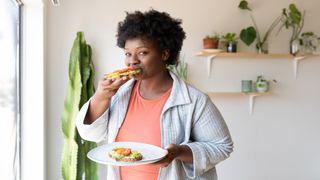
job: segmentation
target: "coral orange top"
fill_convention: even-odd
[[[135,85],[132,92],[126,116],[116,138],[116,141],[125,141],[138,142],[150,144],[161,147],[160,117],[163,108],[170,94],[172,88],[169,89],[165,94],[158,98],[153,100],[148,100],[141,97],[139,93],[139,89],[141,81],[138,81]],[[121,180],[156,180],[158,177],[160,166],[150,165],[146,164],[148,165],[128,166],[120,167]]]

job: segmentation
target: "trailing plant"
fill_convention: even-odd
[[[261,35],[256,22],[253,16],[251,8],[249,7],[249,3],[245,0],[241,0],[238,6],[241,10],[245,10],[248,11],[253,24],[253,26],[250,26],[241,30],[240,37],[241,40],[248,46],[249,46],[253,43],[255,39],[257,40],[256,47],[258,50],[261,49],[266,42],[273,29],[280,23],[282,15],[281,15],[274,20],[268,29],[263,37]]]
[[[262,76],[264,75],[261,75],[257,76],[256,82],[266,82],[269,80],[267,80]],[[275,83],[277,82],[275,79],[271,80]]]
[[[300,46],[302,47],[303,53],[312,53],[316,51],[319,45],[319,39],[317,35],[310,31],[309,32],[305,32],[301,34],[301,38],[299,38]]]
[[[282,12],[281,20],[282,24],[279,29],[278,34],[283,27],[284,27],[287,29],[291,28],[292,29],[292,33],[290,39],[290,53],[293,53],[291,49],[291,46],[294,40],[298,40],[300,34],[304,26],[304,22],[305,12],[304,10],[303,13],[297,8],[295,4],[290,4],[288,8],[284,8]]]
[[[189,80],[188,79],[187,77],[188,73],[188,64],[185,62],[184,57],[184,56],[179,60],[178,64],[174,65],[168,65],[167,68],[168,69],[176,74],[182,79],[185,81]]]
[[[279,29],[279,31],[284,27],[287,29],[292,28],[292,34],[290,40],[291,41],[298,38],[303,28],[304,24],[305,11],[303,11],[303,13],[297,8],[295,4],[290,4],[288,8],[284,8],[282,13],[283,15],[281,19],[282,23],[282,24]]]
[[[74,41],[70,56],[69,65],[69,80],[67,94],[64,104],[64,109],[61,120],[62,120],[62,128],[64,141],[63,141],[62,164],[62,175],[64,180],[82,180],[84,175],[86,180],[97,180],[97,164],[88,159],[86,155],[90,149],[96,147],[96,143],[83,140],[80,136],[75,126],[75,120],[80,108],[94,93],[94,69],[91,57],[91,47],[86,42],[83,32],[77,32],[76,38]]]

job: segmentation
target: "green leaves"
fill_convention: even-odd
[[[96,143],[86,141],[82,140],[75,126],[75,120],[80,108],[94,93],[94,69],[91,57],[91,47],[86,43],[83,32],[78,32],[71,51],[69,63],[69,79],[67,96],[64,103],[64,110],[62,116],[62,129],[64,137],[64,143],[62,155],[62,174],[64,180],[82,180],[83,174],[84,172],[86,180],[98,180],[96,172],[97,168],[95,163],[87,158],[86,155],[89,150],[96,147]]]
[[[250,46],[254,41],[256,37],[256,31],[254,27],[251,26],[247,28],[242,30],[240,34],[240,39],[248,46]]]
[[[295,4],[290,4],[289,7],[289,15],[291,19],[293,24],[300,24],[302,16],[300,11],[296,8]]]
[[[251,11],[251,10],[248,5],[248,2],[246,0],[242,0],[239,4],[238,7],[243,10],[247,10]]]
[[[227,43],[233,43],[237,42],[238,37],[237,37],[236,33],[231,33],[230,32],[226,33],[226,34],[222,36],[223,41]]]
[[[173,72],[179,76],[177,77],[179,77],[183,80],[187,82],[188,70],[188,66],[187,62],[184,61],[184,55],[183,57],[179,59],[179,63],[175,65],[167,65],[167,69]]]
[[[282,24],[278,32],[284,27],[287,29],[291,28],[292,30],[292,34],[290,40],[290,44],[296,39],[298,38],[304,26],[304,22],[305,12],[304,10],[302,14],[296,6],[295,4],[290,4],[288,8],[284,8],[282,14],[282,19],[281,17]]]

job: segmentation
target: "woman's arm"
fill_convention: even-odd
[[[121,78],[117,77],[119,78],[108,79],[104,77],[99,81],[97,90],[94,95],[91,99],[87,113],[83,122],[85,124],[89,125],[91,124],[97,119],[108,109],[111,99],[120,87],[122,85],[129,80],[129,78],[125,76]]]
[[[190,178],[194,178],[203,174],[216,166],[220,162],[228,158],[233,150],[233,143],[226,123],[221,115],[219,111],[212,102],[208,96],[199,98],[197,105],[193,108],[198,110],[193,112],[193,119],[194,119],[191,133],[191,137],[192,141],[186,144],[192,151],[193,157],[193,164],[182,162],[187,175]]]

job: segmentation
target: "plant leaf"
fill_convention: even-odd
[[[238,7],[243,10],[247,10],[251,11],[251,10],[248,5],[248,2],[246,0],[242,0],[239,4]]]
[[[248,27],[247,29],[243,29],[240,34],[240,39],[248,46],[249,46],[253,43],[256,38],[256,31],[254,27],[252,26]]]
[[[288,10],[289,12],[288,13],[287,20],[288,18],[291,22],[291,24],[292,24],[295,25],[293,24],[299,25],[302,19],[302,15],[301,13],[295,5],[296,4],[290,4]]]

